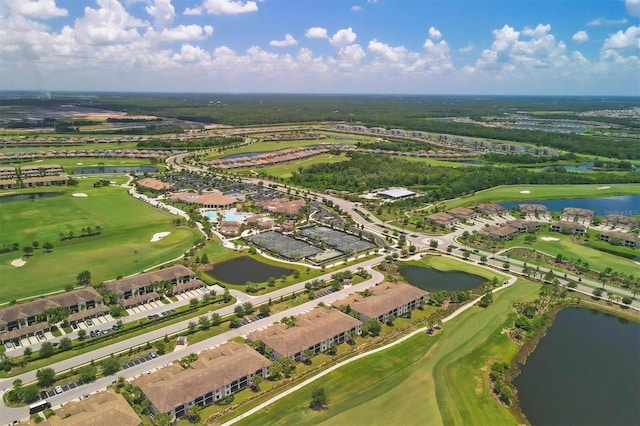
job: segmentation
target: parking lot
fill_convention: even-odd
[[[40,395],[42,399],[46,399],[54,396],[57,394],[71,390],[76,388],[86,383],[81,380],[77,380],[77,381],[67,384],[59,386],[53,389],[41,392]]]
[[[122,369],[126,369],[139,365],[143,363],[151,360],[155,358],[157,358],[157,356],[156,352],[151,352],[143,357],[137,358],[133,360],[126,363],[122,364]]]

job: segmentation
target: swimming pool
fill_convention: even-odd
[[[240,213],[234,210],[225,210],[223,213],[223,220],[228,221],[243,222],[254,214],[249,213]],[[214,211],[207,211],[203,213],[209,220],[213,222],[218,220],[218,212]]]

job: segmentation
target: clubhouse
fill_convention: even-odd
[[[347,338],[349,332],[354,332],[359,335],[361,331],[362,322],[335,309],[316,308],[309,313],[298,315],[295,320],[295,325],[289,328],[280,322],[262,330],[258,330],[248,335],[248,339],[252,341],[261,341],[273,351],[272,356],[276,360],[288,357],[300,362],[305,358],[304,350],[312,350],[316,354],[328,350],[333,343],[338,344],[343,343]]]
[[[163,368],[157,372],[140,377],[131,383],[139,387],[150,402],[153,413],[166,413],[175,418],[180,418],[186,415],[190,407],[195,405],[202,406],[209,405],[238,391],[251,384],[251,377],[256,376],[267,377],[272,362],[247,345],[234,342],[227,342],[219,347],[201,352],[196,361],[191,364],[190,368],[184,369],[178,364]]]
[[[152,178],[144,178],[137,181],[137,185],[142,188],[156,192],[159,192],[171,189],[172,185],[171,183],[164,182],[158,179]]]
[[[384,282],[370,289],[372,294],[366,297],[355,293],[340,301],[340,305],[344,305],[348,306],[350,310],[357,312],[360,320],[364,322],[373,318],[385,323],[391,315],[399,317],[417,308],[422,304],[427,302],[429,298],[429,293],[417,287],[403,283]]]
[[[196,279],[194,272],[190,269],[182,265],[175,265],[168,268],[120,279],[104,283],[105,290],[113,292],[117,294],[123,307],[128,308],[159,299],[160,295],[156,292],[167,282],[170,283],[174,294],[202,287],[205,285],[202,281]]]
[[[44,332],[50,329],[48,321],[53,311],[61,308],[66,309],[73,315],[84,318],[96,316],[104,312],[103,298],[93,287],[86,287],[28,302],[7,307],[0,310],[0,330],[4,331],[0,336],[0,341],[4,342],[34,335],[39,332]]]
[[[185,192],[174,193],[170,198],[172,200],[188,204],[196,204],[203,208],[226,208],[236,203],[237,199],[233,197],[225,195],[219,190],[200,194]]]
[[[301,199],[290,200],[289,198],[284,197],[282,198],[277,198],[259,203],[257,204],[264,210],[270,213],[281,214],[289,216],[294,216],[298,214],[302,208],[306,206],[305,200]]]

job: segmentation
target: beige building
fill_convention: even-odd
[[[341,306],[348,305],[350,309],[358,313],[360,320],[364,322],[372,318],[377,319],[382,322],[386,322],[391,315],[398,317],[407,313],[415,309],[423,303],[427,302],[429,298],[429,293],[417,287],[404,283],[384,282],[370,289],[372,294],[365,297],[356,293],[350,295],[339,302]]]
[[[135,306],[150,300],[154,300],[159,297],[157,291],[163,282],[170,282],[174,289],[174,293],[178,285],[194,281],[196,281],[194,272],[190,269],[180,264],[166,268],[104,283],[105,290],[118,294],[119,298],[126,300],[131,299],[133,300],[126,303],[127,307]],[[135,299],[136,304],[132,304]]]
[[[140,377],[131,383],[139,387],[150,402],[153,413],[167,413],[176,418],[184,417],[192,405],[204,406],[209,405],[236,392],[250,385],[252,376],[267,377],[272,362],[247,345],[234,342],[228,342],[216,348],[201,352],[188,369],[184,369],[179,365],[175,364],[169,367],[165,367],[157,372]]]
[[[295,326],[288,328],[282,323],[274,324],[266,329],[253,332],[247,337],[252,341],[261,341],[272,350],[273,357],[277,360],[287,357],[291,358],[298,362],[304,360],[304,351],[309,349],[316,353],[327,351],[332,343],[339,344],[346,340],[349,332],[361,333],[362,322],[335,309],[316,308],[309,313],[298,315],[295,321]]]

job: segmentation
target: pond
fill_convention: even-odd
[[[400,275],[410,284],[428,291],[440,291],[445,290],[449,292],[454,291],[464,291],[476,288],[480,286],[486,281],[483,277],[459,271],[441,271],[426,267],[410,265],[402,265],[399,269]]]
[[[626,321],[617,317],[586,308],[566,308],[558,313],[553,323],[523,366],[521,373],[514,381],[521,409],[531,424],[538,425],[560,424],[565,425],[636,425],[640,423],[640,349],[640,324]]]
[[[92,174],[115,173],[120,173],[124,174],[133,173],[154,173],[158,171],[158,168],[150,166],[92,166],[88,167],[84,167],[73,170],[73,174]]]
[[[62,194],[58,192],[46,192],[44,193],[37,193],[21,194],[17,194],[5,196],[0,196],[0,203],[5,202],[17,201],[24,200],[32,200],[42,198],[48,198],[58,196]]]
[[[640,214],[640,195],[635,195],[631,196],[619,196],[596,198],[557,199],[549,200],[527,200],[503,202],[498,203],[506,209],[519,206],[517,205],[525,203],[544,204],[550,211],[556,212],[560,212],[567,207],[571,207],[589,209],[595,211],[596,215],[603,216],[614,214],[629,215],[636,215]]]
[[[212,265],[212,269],[205,273],[211,277],[222,282],[237,285],[244,285],[248,281],[255,283],[264,283],[271,277],[278,279],[283,275],[290,275],[295,270],[267,264],[257,261],[252,258],[247,256],[236,258],[217,264]]]

